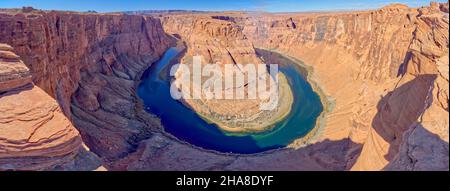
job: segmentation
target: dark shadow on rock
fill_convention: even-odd
[[[404,134],[402,143],[397,154],[383,170],[399,170],[406,171],[404,170],[428,171],[432,170],[433,171],[441,170],[448,171],[449,169],[449,144],[443,140],[437,135],[430,132],[426,129],[419,123],[413,126]]]
[[[436,77],[436,75],[427,74],[425,75],[420,75],[390,92],[380,100],[377,106],[377,113],[372,122],[372,126],[376,132],[387,142],[390,144],[388,153],[384,156],[388,161],[392,160],[394,156],[398,153],[399,145],[403,142],[402,137],[404,133],[414,125],[417,120],[429,106],[432,102],[432,97],[431,95]]]
[[[8,96],[13,96],[11,95],[19,94],[20,92],[33,89],[33,84],[30,83],[20,87],[14,88],[10,90],[2,92],[0,92],[0,98]]]
[[[91,171],[99,169],[102,165],[102,162],[100,158],[95,154],[94,153],[87,150],[83,147],[80,147],[79,151],[77,153],[74,157],[67,161],[59,165],[58,165],[46,170],[59,171]]]
[[[277,170],[294,171],[302,171],[306,170],[321,171],[339,171],[350,170],[355,163],[360,154],[362,149],[362,145],[354,142],[348,138],[334,141],[328,139],[297,149],[284,149],[270,153],[251,156],[243,156],[239,157],[230,165],[226,167],[226,170],[264,170],[273,171]]]
[[[113,166],[112,170],[166,170],[183,171],[187,170],[191,171],[208,170],[265,170],[269,171],[280,170],[292,171],[309,170],[318,170],[322,171],[333,170],[348,170],[353,166],[361,151],[362,145],[352,142],[349,138],[336,141],[326,140],[319,142],[297,149],[290,148],[270,151],[258,154],[227,154],[208,151],[196,148],[190,145],[183,143],[161,134],[155,134],[152,138],[143,141],[136,152],[121,160],[116,162]]]
[[[83,57],[92,58],[92,63],[83,65],[80,69],[80,80],[78,83],[77,88],[71,96],[70,111],[73,125],[78,129],[82,137],[83,141],[93,152],[103,159],[110,160],[115,160],[126,156],[130,153],[135,151],[140,141],[147,139],[151,136],[153,130],[162,128],[157,117],[142,111],[136,93],[136,88],[140,78],[144,71],[154,63],[158,61],[164,52],[159,52],[152,47],[147,48],[148,54],[139,52],[128,52],[120,53],[118,50],[123,37],[116,35],[111,35],[92,45]],[[113,54],[114,59],[106,59]],[[96,55],[92,56],[94,52],[101,56]]]
[[[412,53],[411,52],[407,52],[403,62],[399,67],[397,74],[397,77],[403,76],[405,75],[408,64],[412,57]]]

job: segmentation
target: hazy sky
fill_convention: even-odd
[[[223,0],[219,1],[215,0],[0,0],[0,8],[15,8],[25,6],[32,6],[39,9],[56,10],[66,10],[81,11],[94,10],[100,12],[127,11],[130,10],[163,10],[172,9],[195,10],[204,10],[208,11],[215,10],[219,11],[228,10],[266,11],[275,12],[315,11],[332,10],[348,10],[363,9],[378,8],[385,5],[396,2],[406,4],[412,7],[417,7],[425,5],[429,5],[429,0],[241,0],[237,1],[229,0]],[[446,0],[437,0],[439,1],[446,2]]]

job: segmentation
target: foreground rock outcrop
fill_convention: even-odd
[[[1,78],[0,85],[0,92],[6,92],[15,88],[23,86],[32,82],[31,75],[29,70],[19,58],[16,54],[12,52],[13,48],[6,44],[0,44],[0,57],[2,60],[0,67],[1,71],[0,80]]]
[[[402,125],[408,129],[398,128],[404,131],[396,132],[398,136],[402,136],[401,141],[385,139],[391,143],[390,152],[399,154],[394,156],[391,163],[385,168],[391,170],[440,170],[448,168],[449,159],[448,155],[449,151],[449,147],[448,143],[449,139],[449,72],[449,33],[448,4],[442,4],[432,3],[430,8],[422,8],[418,10],[420,15],[414,33],[414,37],[410,45],[407,53],[407,57],[402,68],[402,78],[393,93],[383,99],[379,104],[392,104],[388,107],[405,107],[401,101],[396,101],[396,99],[405,99],[407,95],[421,100],[417,101],[419,103],[417,110],[410,110],[417,112],[417,117],[409,123]],[[415,85],[403,93],[400,89],[410,84]],[[386,105],[379,114],[385,115],[392,111],[386,111]],[[384,121],[391,120],[388,118],[384,117]],[[419,87],[421,90],[414,90]]]
[[[31,78],[31,74],[28,68],[12,50],[14,49],[6,44],[0,44],[0,153],[0,170],[33,170],[50,169],[58,165],[62,165],[68,161],[73,161],[81,147],[81,137],[70,121],[66,118],[57,102],[39,87],[33,85]]]

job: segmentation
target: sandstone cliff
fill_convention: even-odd
[[[432,3],[430,8],[427,7],[419,9],[419,15],[414,33],[414,37],[408,49],[407,58],[404,63],[402,77],[397,87],[407,87],[409,83],[417,87],[411,88],[404,93],[400,91],[399,93],[419,97],[418,103],[423,103],[418,105],[416,118],[412,119],[412,123],[403,125],[408,128],[404,134],[399,134],[402,138],[397,149],[399,154],[394,157],[392,162],[385,168],[391,170],[441,170],[448,166],[449,116],[449,48],[449,33],[448,4],[442,4]],[[392,108],[406,106],[399,106],[402,102],[395,99],[405,99],[405,95],[395,95],[396,92],[390,96],[385,98],[383,104],[397,103],[388,106]],[[384,115],[389,114],[384,104]],[[419,87],[421,90],[414,90]]]
[[[402,5],[391,5],[375,11],[366,11],[351,13],[331,13],[288,15],[252,15],[235,19],[245,27],[244,31],[257,46],[275,49],[291,56],[303,60],[314,68],[314,77],[328,95],[336,101],[333,111],[327,115],[326,126],[317,140],[327,139],[338,140],[349,137],[352,141],[364,145],[358,160],[353,169],[358,170],[402,169],[412,170],[429,169],[448,169],[448,135],[449,131],[448,108],[448,40],[449,34],[448,3],[432,3],[430,7],[412,9]],[[427,142],[429,147],[416,145]],[[394,165],[388,165],[391,161]],[[416,169],[415,164],[419,164]]]
[[[368,11],[329,13],[269,14],[218,13],[165,15],[162,18],[165,30],[185,41],[188,49],[185,55],[203,54],[209,62],[251,61],[260,62],[255,55],[253,46],[275,50],[294,58],[302,60],[313,68],[311,79],[320,86],[330,100],[330,111],[325,116],[325,127],[319,129],[316,138],[306,146],[295,141],[290,148],[251,155],[234,155],[212,152],[193,147],[161,132],[161,126],[155,118],[143,112],[135,97],[134,88],[138,74],[156,60],[170,44],[158,19],[139,16],[87,14],[58,12],[0,13],[0,41],[11,45],[31,71],[19,64],[0,64],[0,88],[7,92],[0,95],[0,107],[10,108],[6,103],[14,103],[11,96],[24,96],[16,99],[33,100],[35,94],[45,98],[43,90],[56,99],[61,107],[36,107],[40,111],[54,110],[54,115],[66,120],[61,114],[61,109],[80,132],[85,143],[100,156],[110,169],[131,170],[386,170],[448,170],[449,149],[448,144],[449,123],[448,56],[448,4],[432,3],[430,7],[414,9],[401,5],[388,6],[378,10]],[[40,169],[30,165],[26,155],[41,156],[73,156],[74,150],[81,143],[61,138],[55,144],[65,148],[4,152],[0,152],[0,166],[4,169],[12,168],[9,163],[16,162],[13,167],[21,166],[28,169]],[[9,141],[20,135],[3,124],[0,128],[0,141],[7,140],[0,148],[15,150],[16,140]],[[0,54],[9,62],[20,63],[9,46],[3,45]],[[36,87],[20,90],[15,87],[29,83],[30,73],[33,81],[41,90]],[[67,125],[60,132],[70,132],[71,126]],[[42,166],[51,167],[55,161],[51,161]],[[41,101],[54,103],[49,97]],[[15,153],[3,157],[2,153]],[[55,132],[53,128],[45,132]]]
[[[1,114],[0,119],[0,170],[31,170],[50,169],[57,165],[62,165],[66,162],[74,159],[80,149],[81,143],[81,137],[70,121],[65,117],[57,102],[40,88],[32,84],[30,72],[28,68],[13,51],[11,46],[4,44],[0,44],[0,110]]]
[[[64,113],[73,123],[80,132],[84,141],[94,152],[107,161],[127,154],[133,151],[137,142],[149,135],[150,128],[160,128],[158,120],[145,113],[137,112],[138,105],[134,89],[141,72],[160,57],[169,45],[170,41],[163,31],[159,21],[150,17],[119,15],[86,14],[70,12],[18,11],[0,13],[0,42],[5,42],[11,45],[29,68],[33,81],[36,85],[58,101]]]
[[[203,161],[198,169],[283,169],[294,170],[317,169],[351,170],[448,170],[449,151],[448,142],[448,3],[432,3],[431,6],[417,9],[398,4],[371,11],[328,13],[276,14],[240,13],[219,14],[211,13],[196,15],[181,14],[165,16],[175,18],[178,22],[164,22],[164,27],[169,32],[195,34],[200,32],[183,26],[187,22],[204,17],[227,21],[241,28],[248,39],[257,47],[276,50],[286,55],[302,60],[313,68],[312,80],[318,84],[329,98],[331,112],[326,114],[325,127],[319,130],[316,138],[305,147],[299,147],[300,143],[293,143],[291,149],[250,156],[227,156],[188,148],[176,142],[165,140],[159,136],[146,140],[133,156],[138,158],[126,160],[129,169],[192,169],[184,165],[168,166],[171,162],[182,156],[168,155],[175,150],[185,153],[183,159],[191,161],[198,160]],[[153,156],[150,151],[155,148],[164,153]],[[146,161],[162,161],[156,165]],[[199,50],[198,54],[209,55]],[[180,35],[183,39],[191,36]],[[280,160],[284,162],[272,163]]]
[[[179,16],[174,15],[169,17],[163,17],[162,22],[166,32],[180,38],[188,48],[181,59],[181,63],[191,66],[195,55],[201,58],[202,69],[208,64],[216,65],[215,71],[221,72],[221,83],[222,90],[218,93],[213,90],[211,96],[221,95],[219,99],[207,99],[207,97],[202,89],[191,86],[192,90],[190,96],[198,92],[202,99],[185,99],[184,101],[194,110],[217,124],[223,129],[236,132],[249,131],[259,131],[263,130],[289,112],[293,100],[291,91],[284,76],[280,75],[279,79],[280,91],[278,100],[270,100],[266,98],[262,98],[262,91],[252,91],[249,87],[257,87],[259,84],[256,79],[246,81],[241,84],[234,82],[233,87],[225,87],[225,78],[229,77],[233,79],[232,74],[226,72],[225,65],[233,66],[233,70],[238,74],[242,74],[245,79],[252,79],[248,77],[253,74],[249,72],[248,67],[254,67],[256,72],[258,68],[258,64],[264,64],[262,60],[258,57],[252,44],[243,33],[243,27],[231,22],[224,20],[210,18],[209,16],[197,15],[187,16],[183,15]],[[242,89],[243,93],[243,97],[247,98],[250,93],[258,93],[258,96],[253,99],[241,99],[234,97],[226,99],[227,90],[237,91]],[[265,111],[259,108],[261,104],[276,103],[278,106],[272,110]],[[268,72],[259,74],[258,78],[264,78],[273,82],[275,81],[270,77]],[[175,77],[177,79],[183,75],[180,70]],[[206,83],[206,79],[212,79],[212,76],[207,77],[203,76],[203,82]],[[211,85],[209,89],[213,89],[213,85]]]

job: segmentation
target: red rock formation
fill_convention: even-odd
[[[85,143],[96,153],[107,160],[123,156],[133,151],[137,142],[148,136],[150,128],[161,128],[158,121],[138,108],[134,87],[142,72],[166,50],[170,43],[161,26],[159,20],[150,17],[121,15],[84,14],[71,12],[53,12],[33,11],[25,13],[20,12],[0,12],[0,42],[5,42],[14,47],[17,54],[21,56],[33,75],[33,82],[58,101],[66,116],[71,119],[81,134]]]
[[[340,152],[345,152],[342,165],[355,170],[377,170],[386,169],[421,170],[425,169],[442,170],[448,169],[448,35],[448,3],[432,3],[430,7],[414,9],[398,4],[384,7],[378,10],[353,12],[289,14],[226,13],[222,15],[209,13],[201,16],[228,20],[240,26],[248,39],[258,47],[274,49],[287,55],[304,61],[314,69],[311,78],[317,82],[331,100],[331,112],[326,115],[326,124],[311,145],[320,144],[325,140],[332,142],[350,139],[353,143]],[[189,30],[184,25],[200,15],[176,14],[167,17],[179,18],[177,22],[165,23],[165,28],[182,33]],[[363,149],[354,165],[355,155],[362,144]],[[278,158],[279,152],[267,154],[267,158]],[[231,164],[218,157],[217,164]],[[326,168],[330,161],[315,164]],[[296,149],[299,152],[308,152],[308,147]],[[311,160],[306,155],[297,160]],[[254,163],[265,157],[254,157]],[[333,152],[331,147],[321,152]],[[308,169],[300,165],[293,169]],[[318,154],[311,151],[309,156]],[[241,167],[250,165],[244,162]]]
[[[61,165],[68,160],[73,160],[81,146],[81,137],[70,121],[63,114],[57,102],[40,88],[32,84],[30,72],[17,55],[12,52],[12,47],[5,44],[0,44],[0,153],[0,170],[33,170],[48,169],[57,165]]]
[[[410,99],[409,96],[419,100],[409,103],[417,103],[417,109],[411,111],[417,111],[418,116],[409,123],[399,127],[402,131],[394,132],[395,136],[402,136],[401,141],[391,140],[391,149],[398,149],[397,154],[386,168],[394,170],[439,170],[448,165],[449,116],[448,118],[449,106],[449,48],[449,35],[448,4],[431,3],[431,7],[427,7],[419,9],[420,14],[417,18],[416,24],[417,26],[414,32],[414,37],[409,47],[407,59],[405,63],[403,76],[399,83],[398,87],[406,87],[410,84],[415,85],[406,91],[400,92],[397,87],[393,95],[386,97],[384,104],[394,103],[391,107],[396,107],[401,108],[405,107],[402,101],[393,101],[396,99]],[[383,121],[392,120],[390,117],[385,117]],[[400,119],[393,119],[400,123]],[[388,113],[384,110],[382,114]],[[394,148],[392,142],[396,143]],[[394,94],[399,91],[397,96]]]
[[[448,3],[432,3],[430,7],[414,9],[401,5],[388,6],[378,10],[353,12],[293,14],[253,14],[231,13],[198,15],[186,14],[164,16],[164,28],[171,33],[176,33],[188,41],[188,55],[196,53],[209,56],[216,47],[234,46],[229,55],[222,54],[224,49],[209,57],[209,61],[251,60],[255,58],[253,46],[276,50],[289,56],[303,60],[314,69],[311,79],[321,87],[331,103],[325,120],[326,124],[313,142],[303,148],[294,142],[292,148],[248,156],[229,155],[210,152],[195,148],[158,133],[151,133],[149,127],[160,128],[159,123],[140,109],[134,94],[135,81],[139,74],[167,48],[169,42],[157,19],[134,16],[64,13],[60,12],[0,13],[0,42],[11,44],[29,67],[35,83],[57,100],[82,134],[84,142],[107,162],[113,161],[107,166],[114,169],[146,170],[210,170],[214,169],[241,170],[310,170],[314,169],[351,170],[448,170],[448,132],[449,128],[448,107],[449,99],[448,78]],[[11,89],[13,83],[0,79],[0,88]],[[29,160],[15,160],[17,165],[29,167]],[[223,25],[214,25],[206,17],[212,17]],[[2,56],[14,59],[14,55],[8,52],[2,52]],[[225,43],[217,45],[209,41],[215,39]],[[24,83],[20,74],[13,78]],[[56,153],[68,153],[70,149],[63,149]],[[20,67],[6,71],[21,71]],[[9,47],[4,46],[3,51],[10,51]]]
[[[425,141],[412,138],[412,135],[428,138],[431,144],[435,143],[436,151],[427,148],[410,160],[421,165],[419,169],[440,169],[448,169],[448,37],[448,3],[432,3],[430,7],[411,9],[403,5],[391,5],[375,11],[365,11],[353,13],[331,13],[288,15],[262,15],[261,17],[241,16],[236,20],[244,26],[244,30],[257,46],[276,49],[284,53],[303,60],[314,68],[313,76],[327,94],[335,99],[335,107],[327,117],[327,124],[320,136],[319,140],[329,138],[337,140],[349,137],[355,142],[365,145],[353,170],[377,170],[385,168],[389,162],[395,163],[396,159],[411,156],[411,149],[406,149]],[[406,164],[404,159],[403,164],[389,165],[389,169],[402,169],[415,170],[414,164]],[[433,162],[428,162],[425,156],[434,156]],[[415,127],[424,127],[423,131],[414,131]],[[423,133],[436,134],[438,139]],[[404,152],[398,152],[401,144]],[[421,134],[409,132],[421,132]],[[443,155],[437,153],[447,153]]]
[[[25,85],[31,83],[31,75],[28,68],[27,68],[15,53],[11,52],[13,49],[12,47],[6,44],[0,44],[0,57],[2,60],[0,63],[0,69],[1,73],[0,78],[0,92],[5,92]]]
[[[70,98],[79,86],[78,82],[82,79],[81,70],[92,70],[101,71],[110,76],[113,72],[122,74],[123,78],[133,79],[137,72],[117,65],[117,60],[126,56],[144,62],[153,62],[167,47],[167,39],[163,33],[158,20],[139,16],[113,15],[86,14],[59,12],[33,12],[31,13],[18,13],[12,14],[0,13],[0,25],[2,29],[0,33],[0,41],[10,44],[22,58],[33,74],[33,80],[35,84],[43,89],[58,100],[62,105],[66,115],[70,116]]]

